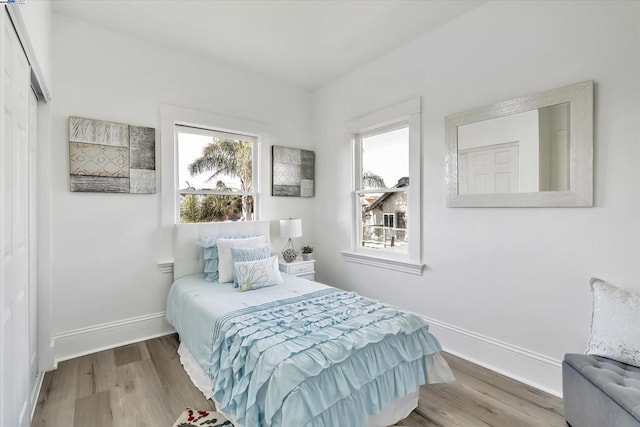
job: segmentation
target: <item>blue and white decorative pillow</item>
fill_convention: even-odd
[[[239,262],[265,260],[271,256],[271,250],[269,246],[254,248],[237,248],[233,247],[230,249],[233,263]],[[234,269],[233,273],[234,279],[233,286],[237,288],[238,284],[237,278]]]
[[[263,260],[239,262],[234,263],[234,270],[238,283],[238,290],[242,292],[280,284],[284,282],[278,268],[278,259],[276,255]]]

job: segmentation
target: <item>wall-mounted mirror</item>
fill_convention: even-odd
[[[587,81],[451,115],[445,119],[447,148],[446,169],[448,207],[538,207],[593,206],[593,81]]]

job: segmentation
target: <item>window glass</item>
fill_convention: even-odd
[[[408,249],[408,240],[407,225],[408,221],[407,206],[407,191],[401,191],[377,193],[369,193],[360,195],[360,203],[362,207],[360,229],[361,243],[362,247],[367,248],[406,253]]]
[[[407,217],[408,205],[407,192],[409,188],[409,126],[398,125],[391,129],[380,128],[357,136],[362,157],[360,188],[356,193],[362,208],[359,232],[361,247],[396,252],[407,252],[408,248]]]
[[[251,221],[254,217],[254,178],[253,162],[255,138],[247,136],[181,126],[177,126],[177,166],[179,206],[179,222]]]
[[[253,203],[253,197],[230,194],[229,195],[209,194],[205,195],[199,194],[180,194],[180,223],[207,222],[234,221],[241,221],[246,219],[243,216],[243,203],[246,203],[248,214],[248,218],[253,218],[254,214]]]
[[[362,189],[373,188],[387,188],[392,187],[398,183],[401,178],[409,176],[409,127],[403,127],[399,129],[362,137]]]

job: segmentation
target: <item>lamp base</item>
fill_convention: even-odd
[[[298,254],[297,253],[295,250],[291,249],[285,249],[282,253],[283,259],[287,262],[292,262],[296,259]]]
[[[287,262],[291,262],[295,260],[297,258],[298,254],[298,253],[294,248],[291,238],[290,237],[282,252],[283,259]]]

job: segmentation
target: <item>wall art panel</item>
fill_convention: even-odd
[[[94,192],[150,194],[156,192],[155,149],[155,128],[150,128],[77,117],[69,117],[69,148],[70,188],[72,192]]]
[[[314,151],[278,146],[273,145],[272,148],[272,196],[279,196],[304,197],[313,197],[315,188],[315,155]]]

